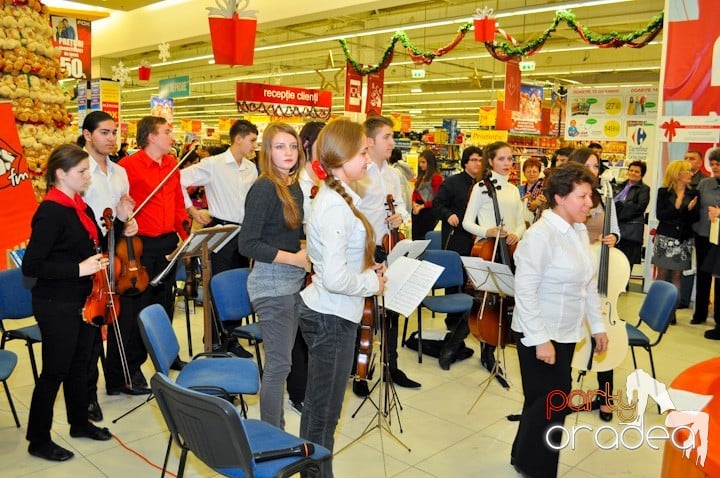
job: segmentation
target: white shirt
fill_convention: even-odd
[[[85,201],[92,209],[97,223],[105,235],[106,233],[101,217],[105,208],[112,208],[114,218],[116,214],[116,208],[122,196],[129,194],[129,183],[127,173],[123,167],[106,158],[107,166],[107,174],[102,171],[99,165],[92,155],[89,155],[89,168],[92,176],[91,183],[84,196]]]
[[[307,236],[307,253],[313,265],[314,274],[311,284],[299,293],[308,307],[321,313],[334,315],[355,323],[359,323],[363,312],[364,298],[377,293],[380,287],[376,273],[371,269],[363,269],[366,231],[360,220],[355,216],[346,202],[340,195],[325,184],[321,184],[320,189],[312,204],[306,228]],[[341,184],[356,205],[359,198],[346,184]]]
[[[508,181],[508,177],[493,172],[491,178],[495,183],[498,206],[504,229],[509,233],[513,233],[521,239],[526,229],[524,218],[524,206],[520,197],[518,188]],[[480,181],[473,187],[462,223],[463,229],[481,239],[487,237],[487,230],[497,226],[492,198],[488,195],[484,182]]]
[[[310,211],[312,200],[311,194],[312,188],[315,184],[304,167],[300,172],[298,182],[300,186],[303,193],[303,209],[304,213],[303,220],[303,224],[307,224],[307,219]]]
[[[384,160],[379,168],[375,162],[368,165],[366,175],[360,180],[352,182],[352,189],[361,197],[360,201],[356,203],[356,207],[364,214],[374,229],[376,244],[381,244],[383,236],[390,231],[385,221],[389,215],[386,203],[387,195],[392,195],[395,203],[395,212],[401,214],[403,220],[407,220],[409,216],[403,196],[398,173]]]
[[[244,158],[239,165],[228,148],[224,153],[203,159],[198,163],[180,170],[183,195],[187,204],[189,199],[185,188],[192,186],[204,186],[210,215],[215,218],[242,224],[245,208],[245,199],[250,188],[258,176],[255,164]]]
[[[597,286],[596,266],[591,251],[586,225],[577,223],[572,226],[551,210],[546,210],[538,221],[530,227],[515,251],[514,260],[516,266],[515,283],[515,305],[511,329],[524,334],[521,342],[529,347],[545,343],[551,340],[561,343],[576,343],[584,337],[584,316],[588,319],[592,334],[605,332]]]

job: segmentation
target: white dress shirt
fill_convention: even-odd
[[[362,199],[355,205],[366,217],[374,229],[376,244],[381,244],[383,236],[390,231],[385,221],[389,215],[386,201],[387,195],[391,194],[394,200],[395,212],[400,214],[403,220],[407,220],[409,216],[403,196],[400,181],[396,171],[384,160],[379,168],[375,162],[368,165],[366,175],[360,180],[352,182],[352,188]]]
[[[520,240],[526,229],[524,218],[524,206],[521,200],[518,188],[508,181],[508,177],[493,172],[491,178],[495,183],[499,209],[504,229],[509,233],[514,233]],[[497,226],[492,198],[488,194],[484,182],[480,181],[473,187],[462,223],[464,229],[475,236],[479,240],[487,237],[487,230]]]
[[[107,174],[103,172],[95,159],[89,153],[89,167],[91,174],[91,182],[84,196],[85,202],[92,208],[96,221],[104,235],[106,232],[102,219],[102,215],[105,208],[112,208],[114,218],[116,214],[116,208],[122,196],[129,194],[129,183],[127,173],[123,167],[106,158],[107,166]]]
[[[521,342],[529,347],[545,343],[551,340],[561,343],[576,343],[584,337],[584,316],[588,319],[592,334],[605,332],[597,286],[596,263],[591,253],[586,225],[578,223],[571,225],[551,210],[546,210],[540,219],[530,227],[515,251],[514,260],[516,266],[515,283],[515,305],[511,329],[524,334]]]
[[[239,165],[228,148],[224,153],[203,159],[198,163],[180,170],[183,195],[187,206],[189,199],[185,188],[193,186],[204,186],[210,215],[215,218],[226,221],[242,224],[245,210],[245,199],[250,188],[258,176],[256,166],[244,157]]]
[[[363,312],[364,298],[377,293],[379,289],[379,282],[375,271],[371,269],[364,269],[364,257],[366,232],[360,220],[355,216],[346,202],[338,193],[322,183],[320,189],[312,204],[306,226],[307,238],[307,253],[313,265],[314,274],[311,284],[299,293],[308,307],[321,313],[334,315],[355,323],[359,323]],[[360,197],[343,183],[344,188],[356,205]]]

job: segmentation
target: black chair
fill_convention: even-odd
[[[28,350],[32,372],[36,383],[39,376],[33,348],[33,344],[41,342],[41,333],[37,323],[13,329],[7,329],[4,321],[11,320],[25,319],[33,316],[31,291],[25,286],[21,269],[14,268],[0,272],[0,329],[2,336],[0,343],[0,349],[4,349],[7,342],[11,340],[24,340]]]
[[[260,420],[244,419],[236,408],[226,400],[182,387],[168,379],[164,374],[156,373],[151,380],[151,387],[172,438],[182,449],[177,476],[182,478],[189,450],[194,453],[199,459],[218,473],[233,477],[288,477],[304,471],[318,471],[318,462],[331,458],[329,450],[317,444],[312,444]],[[292,449],[307,450],[307,456],[287,456],[265,461],[258,459],[262,452]]]

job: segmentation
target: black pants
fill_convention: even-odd
[[[84,302],[66,302],[32,297],[33,313],[38,323],[42,336],[42,370],[32,395],[26,438],[33,444],[48,443],[51,439],[50,431],[52,426],[54,405],[59,388],[62,383],[68,421],[71,427],[84,427],[88,424],[87,406],[87,370],[93,339],[93,334],[98,329],[82,321],[81,312]]]
[[[239,253],[237,237],[234,237],[218,251],[210,254],[211,264],[211,270],[212,274],[216,274],[220,272],[237,268],[245,268],[249,267],[249,261],[247,257],[243,256]],[[222,225],[237,224],[232,222],[213,218],[207,227]]]
[[[308,359],[308,347],[300,331],[296,334],[295,340],[291,354],[291,369],[287,379],[287,389],[289,397],[292,402],[300,404],[304,402],[307,382],[308,371],[307,367]]]
[[[102,351],[103,344],[101,328],[99,327],[95,327],[91,349],[91,352],[88,363],[87,380],[87,399],[89,403],[92,402],[97,401],[97,384],[99,377],[98,361]]]
[[[128,373],[132,376],[137,373],[147,357],[147,353],[141,339],[138,324],[138,317],[141,310],[146,307],[153,304],[161,304],[172,321],[174,313],[174,288],[175,272],[174,268],[165,277],[163,281],[155,287],[150,286],[141,294],[133,296],[120,296],[120,315],[117,326],[109,326],[108,331],[106,369],[106,385],[108,389],[121,388],[126,384],[119,352],[119,343],[122,343],[127,361]],[[143,244],[142,265],[146,268],[150,281],[166,268],[169,262],[165,257],[172,253],[178,243],[178,238],[175,232],[156,237],[141,237]],[[118,342],[118,329],[123,340]]]
[[[546,399],[551,391],[562,391],[567,395],[571,388],[571,363],[575,347],[575,343],[553,343],[556,353],[556,360],[553,366],[536,359],[536,347],[525,347],[518,336],[517,345],[524,398],[522,413],[517,434],[513,443],[511,459],[512,463],[524,473],[535,478],[555,478],[557,474],[559,451],[548,446],[546,442],[546,434],[549,428],[555,425],[563,425],[567,409],[551,412],[550,419],[546,418]],[[562,437],[557,433],[553,433],[549,437],[551,443],[557,444]]]
[[[695,234],[695,244],[697,260],[696,285],[696,294],[695,307],[693,315],[693,320],[706,321],[708,312],[711,286],[713,278],[712,273],[703,270],[703,264],[709,253],[712,246],[709,242],[708,237],[702,236]],[[716,285],[714,293],[714,317],[716,326],[720,326],[720,288]]]

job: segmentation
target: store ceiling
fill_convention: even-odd
[[[485,2],[462,0],[407,0],[392,2],[393,7],[365,11],[329,18],[312,18],[301,23],[290,21],[258,27],[254,65],[235,67],[208,64],[213,55],[208,37],[171,44],[169,63],[159,64],[157,49],[99,58],[102,77],[112,77],[111,67],[121,61],[127,66],[137,67],[143,59],[153,63],[151,82],[139,82],[135,70],[122,92],[122,119],[136,119],[149,113],[149,95],[157,93],[158,80],[175,76],[190,75],[192,97],[176,99],[176,118],[202,119],[211,126],[218,117],[237,117],[234,98],[236,80],[314,88],[323,85],[333,90],[333,112],[342,114],[343,106],[345,57],[337,39],[325,40],[329,36],[342,35],[348,38],[352,55],[362,63],[377,65],[394,32],[403,28],[414,45],[425,50],[441,48],[453,40],[461,23],[415,28],[425,23],[448,18],[470,21],[477,8],[485,5],[494,6],[500,27],[523,44],[537,38],[550,26],[557,8],[566,8],[568,1],[529,0],[500,0]],[[415,66],[398,42],[392,63],[385,71],[384,112],[412,113],[414,129],[439,125],[443,118],[457,118],[463,128],[476,127],[479,106],[494,104],[497,92],[503,89],[505,64],[490,57],[483,44],[475,41],[472,30],[451,52],[423,67]],[[659,81],[662,33],[646,48],[599,48],[586,44],[566,23],[561,23],[540,52],[527,59],[536,61],[536,71],[523,73],[523,82],[546,86],[545,96],[559,87],[610,85],[657,85]],[[642,29],[663,9],[664,0],[627,0],[621,3],[571,8],[579,23],[595,33],[627,33]],[[534,6],[554,8],[546,12],[512,15]],[[425,68],[425,79],[411,79],[411,69]],[[87,1],[83,3],[130,4],[129,0]],[[389,32],[365,35],[365,33],[385,27]],[[299,46],[287,46],[293,42],[316,40]],[[413,93],[415,87],[423,91]]]
[[[72,0],[73,2],[93,6],[105,8],[112,10],[130,11],[139,8],[149,5],[158,3],[162,3],[163,0]]]

